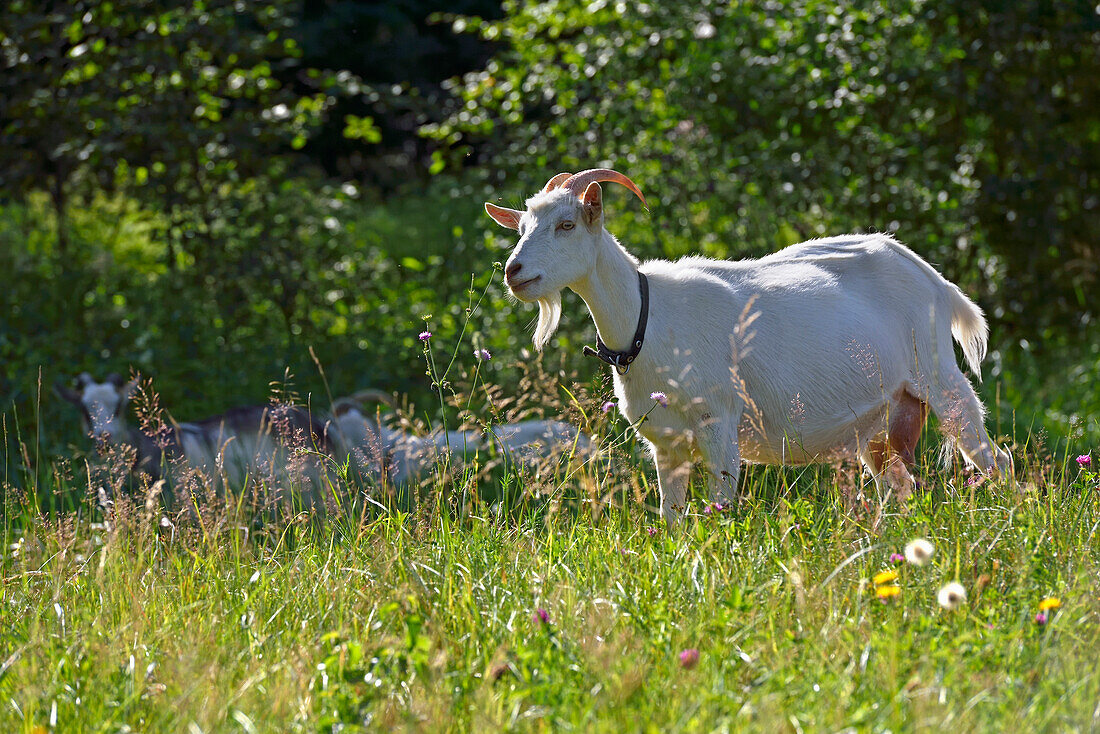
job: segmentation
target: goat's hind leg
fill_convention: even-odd
[[[954,440],[967,461],[984,474],[1014,479],[1014,467],[1011,457],[1006,451],[995,445],[986,430],[984,423],[984,409],[970,382],[954,364],[950,370],[944,370],[940,380],[929,392],[927,401],[939,419],[942,429],[949,439]]]

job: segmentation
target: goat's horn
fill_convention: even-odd
[[[579,195],[583,193],[587,186],[594,182],[613,182],[621,184],[633,192],[642,202],[644,207],[648,208],[645,197],[635,183],[625,175],[611,169],[590,169],[574,174],[561,184],[562,188],[567,189]]]
[[[543,189],[543,194],[561,186],[563,182],[569,179],[573,174],[567,172],[563,172],[556,175],[550,179]]]

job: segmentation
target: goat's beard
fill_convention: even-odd
[[[558,327],[561,313],[561,295],[560,291],[538,299],[539,311],[538,321],[533,338],[533,342],[537,351],[541,351]]]

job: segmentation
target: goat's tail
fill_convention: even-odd
[[[948,289],[948,295],[951,312],[951,333],[961,347],[970,370],[980,383],[981,379],[980,364],[986,355],[988,339],[988,326],[981,308],[972,301],[953,283],[946,281]]]
[[[923,271],[940,288],[945,290],[949,310],[952,336],[960,344],[969,368],[979,382],[981,381],[980,365],[986,355],[988,339],[988,326],[981,308],[972,301],[953,283],[949,281],[933,267],[917,254],[891,237],[884,236],[886,241],[899,253]]]

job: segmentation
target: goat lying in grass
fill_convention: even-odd
[[[392,429],[365,407],[368,402],[381,402],[392,407],[394,402],[388,395],[372,390],[334,401],[335,434],[360,470],[378,482],[385,474],[393,484],[400,486],[424,478],[434,464],[446,458],[453,463],[461,462],[464,457],[479,453],[484,457],[495,454],[534,472],[564,456],[574,455],[589,459],[593,451],[590,439],[571,425],[559,421],[536,420],[493,426],[491,437],[480,431],[436,431],[423,438]]]
[[[249,482],[263,483],[278,493],[289,493],[291,486],[300,491],[300,501],[309,508],[321,495],[320,468],[315,458],[292,450],[328,451],[323,425],[303,409],[292,406],[256,406],[233,408],[225,413],[193,422],[165,424],[157,417],[158,426],[147,425],[140,429],[128,425],[126,418],[127,405],[137,386],[137,381],[124,382],[119,375],[113,374],[100,384],[86,371],[76,378],[76,389],[57,383],[54,390],[62,397],[80,408],[86,430],[96,442],[101,454],[115,449],[127,457],[129,473],[152,482],[167,477],[186,496],[211,488],[221,491],[227,486],[239,491]]]
[[[987,326],[980,309],[919,256],[886,234],[850,235],[801,243],[760,259],[735,262],[690,257],[674,262],[654,260],[641,264],[605,229],[600,181],[620,182],[645,202],[642,192],[625,175],[605,168],[557,175],[519,211],[486,203],[486,211],[496,222],[521,236],[505,267],[506,284],[518,300],[540,304],[534,343],[541,350],[559,324],[562,288],[570,288],[586,302],[598,330],[599,358],[615,366],[614,387],[623,414],[633,422],[649,412],[638,429],[648,444],[657,467],[663,517],[674,523],[683,511],[693,454],[702,455],[713,494],[734,500],[742,458],[750,462],[796,464],[858,456],[876,480],[907,494],[914,484],[908,469],[929,408],[969,462],[984,472],[1012,476],[1012,458],[991,442],[983,423],[983,406],[955,361],[952,336],[960,343],[970,369],[977,375],[987,344]]]

